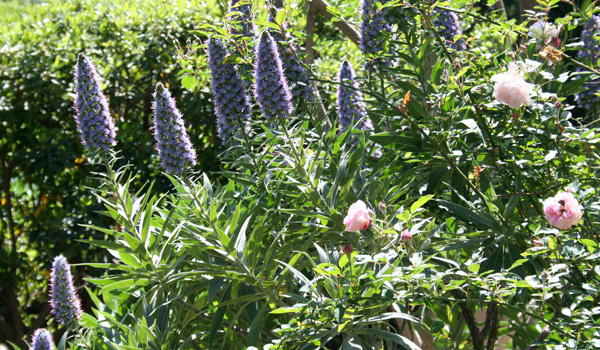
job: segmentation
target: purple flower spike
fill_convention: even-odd
[[[75,291],[73,284],[73,279],[71,273],[71,268],[65,257],[61,255],[54,259],[51,275],[51,282],[50,286],[51,292],[51,298],[50,303],[52,308],[52,312],[58,322],[64,326],[71,324],[75,319],[80,320],[81,311],[80,300]]]
[[[457,13],[436,7],[435,7],[433,12],[432,21],[433,26],[437,29],[440,36],[452,49],[462,51],[466,49],[466,43],[464,37],[456,41],[454,38],[458,35],[462,35],[463,33]]]
[[[188,165],[196,165],[196,153],[190,141],[185,128],[181,112],[176,107],[175,102],[170,93],[161,82],[156,85],[155,100],[153,107],[155,113],[154,118],[154,135],[157,142],[157,150],[162,166],[168,174],[177,175],[182,175]]]
[[[270,34],[265,30],[261,35],[256,50],[255,83],[255,96],[262,112],[268,120],[275,117],[282,118],[288,117],[293,112],[292,100],[292,96],[289,89],[287,80],[283,72],[282,64],[274,41]]]
[[[229,10],[230,18],[230,22],[232,26],[231,30],[231,34],[244,36],[245,37],[255,37],[255,26],[252,21],[253,17],[252,12],[252,4],[247,0],[231,0]]]
[[[302,62],[298,58],[296,45],[292,41],[287,33],[287,26],[285,22],[281,26],[281,30],[268,29],[273,38],[277,43],[278,52],[281,58],[282,66],[289,83],[294,102],[297,104],[303,101],[314,101],[316,98],[316,92],[310,80],[310,72]],[[275,19],[270,11],[268,21],[272,23],[276,23]]]
[[[217,126],[218,136],[225,142],[236,133],[240,125],[249,130],[249,121],[251,117],[251,106],[242,81],[234,64],[225,62],[227,51],[221,40],[216,38],[210,38],[208,42],[209,66],[211,71],[212,81],[212,90],[214,98],[215,110],[217,117]]]
[[[338,115],[340,127],[344,131],[348,129],[353,123],[362,130],[374,130],[372,121],[367,118],[367,112],[362,93],[359,89],[358,83],[355,80],[355,73],[352,66],[348,61],[344,61],[341,65],[339,73],[338,98]]]
[[[385,44],[386,35],[390,35],[392,31],[392,23],[394,23],[390,8],[384,8],[378,9],[375,3],[385,4],[390,0],[363,0],[361,5],[363,22],[361,28],[361,49],[364,55],[378,55],[385,52]],[[368,69],[375,63],[384,63],[387,67],[392,64],[388,61],[382,61],[380,57],[374,61],[366,63]],[[388,46],[387,53],[392,53],[391,46]]]
[[[55,348],[51,332],[45,329],[38,329],[34,331],[32,338],[32,342],[30,350],[54,350]]]
[[[107,100],[100,87],[100,82],[98,73],[93,63],[82,53],[79,53],[78,60],[75,69],[75,77],[76,93],[75,108],[77,113],[75,118],[83,143],[87,149],[100,149],[107,150],[116,144],[115,137],[116,136],[114,123],[111,117]]]
[[[587,60],[592,67],[600,67],[600,16],[594,14],[585,24],[582,32],[583,46],[577,56],[582,59]],[[591,112],[594,105],[599,102],[599,97],[595,94],[600,92],[600,77],[598,78],[586,81],[583,86],[586,90],[575,95],[575,100],[578,107],[585,108]],[[577,71],[582,72],[583,70],[578,67]]]

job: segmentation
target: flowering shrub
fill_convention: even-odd
[[[537,61],[520,47],[498,45],[493,52],[479,52],[476,37],[462,50],[446,50],[447,38],[437,35],[432,16],[439,4],[394,2],[390,9],[401,10],[421,25],[392,27],[398,46],[390,62],[402,60],[402,67],[380,67],[380,74],[367,68],[354,71],[349,61],[342,62],[338,81],[323,82],[327,91],[337,91],[337,102],[325,116],[294,106],[275,41],[266,29],[257,40],[254,55],[256,108],[251,118],[256,134],[243,134],[244,123],[231,124],[230,136],[234,142],[222,153],[224,183],[211,182],[207,175],[194,172],[193,147],[172,97],[162,84],[157,85],[155,112],[159,156],[173,188],[168,194],[154,194],[146,188],[133,193],[128,185],[132,167],[116,168],[117,151],[88,152],[105,166],[97,193],[116,227],[96,227],[115,241],[90,240],[91,245],[109,250],[114,258],[110,263],[89,262],[90,266],[107,270],[104,276],[87,280],[98,287],[91,313],[83,314],[79,325],[91,335],[72,338],[73,348],[328,349],[383,349],[531,347],[586,348],[600,344],[595,312],[600,306],[595,295],[600,288],[596,231],[599,221],[597,136],[594,127],[582,125],[572,116],[565,96],[571,91],[561,70],[569,64],[557,62],[552,66]],[[473,21],[484,21],[493,31],[509,27],[495,16],[488,22],[469,7],[461,14]],[[527,26],[515,26],[513,34],[527,37]],[[245,104],[248,100],[241,92],[229,99]],[[371,156],[368,148],[379,144],[380,157]],[[369,127],[347,128],[370,120]],[[210,61],[212,79],[220,79]],[[496,73],[508,64],[507,73]]]

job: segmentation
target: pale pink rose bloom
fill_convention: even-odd
[[[530,26],[530,30],[528,34],[529,37],[540,39],[543,43],[548,44],[551,40],[556,46],[560,46],[561,42],[559,38],[560,30],[561,28],[554,25],[543,20],[539,20]]]
[[[408,230],[404,230],[401,234],[401,240],[406,243],[412,241],[412,235]]]
[[[507,72],[494,75],[491,79],[492,81],[496,82],[493,94],[497,101],[505,104],[512,108],[519,108],[523,105],[527,105],[531,103],[531,99],[530,97],[533,93],[533,86],[524,80],[524,75],[519,70],[519,68],[516,63],[512,62],[508,65],[508,70]]]
[[[372,211],[368,209],[366,205],[361,199],[356,202],[349,207],[348,214],[344,219],[343,223],[347,226],[346,229],[347,232],[355,232],[367,229],[371,223],[372,217]]]
[[[559,192],[556,196],[548,198],[544,201],[544,209],[545,215],[550,224],[562,230],[568,229],[572,226],[577,224],[581,220],[582,214],[582,208],[572,193],[568,192]]]

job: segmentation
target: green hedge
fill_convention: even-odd
[[[216,167],[214,158],[221,142],[215,139],[214,110],[207,90],[189,94],[181,87],[177,61],[177,47],[185,48],[187,42],[196,40],[190,30],[222,10],[213,3],[199,0],[173,1],[149,0],[70,0],[36,3],[0,2],[0,121],[1,205],[0,239],[0,305],[18,305],[19,315],[9,308],[0,307],[0,328],[9,332],[0,332],[0,343],[10,340],[17,341],[32,331],[28,328],[38,316],[43,320],[47,309],[47,288],[42,271],[49,271],[52,257],[60,253],[89,261],[89,254],[100,254],[77,240],[92,238],[103,239],[81,224],[99,224],[101,219],[97,212],[100,208],[84,186],[96,186],[97,182],[90,178],[89,167],[84,167],[83,150],[73,117],[73,70],[78,52],[84,52],[94,60],[104,80],[104,88],[118,128],[118,150],[138,171],[134,183],[134,188],[160,172],[154,150],[154,140],[151,132],[152,118],[151,104],[153,89],[158,80],[168,84],[186,120],[191,138],[198,152],[199,169],[208,171]],[[166,190],[166,179],[158,176],[157,190]]]

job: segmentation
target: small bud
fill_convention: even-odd
[[[404,230],[401,234],[401,240],[406,243],[413,241],[412,240],[412,235],[408,230]]]
[[[562,103],[559,101],[555,103],[555,107],[558,109],[560,109],[562,107]]]
[[[342,253],[348,255],[350,255],[353,251],[353,247],[351,245],[347,244],[345,244],[342,248]]]
[[[515,58],[515,54],[512,52],[508,52],[507,55],[514,60]]]
[[[378,208],[380,212],[385,213],[387,208],[387,206],[385,202],[379,202],[378,204]]]
[[[513,113],[512,117],[513,121],[514,121],[518,120],[519,116],[519,113],[515,112],[516,113]]]
[[[500,149],[499,147],[495,147],[494,150],[494,154],[497,158],[500,154]]]
[[[453,65],[456,70],[457,68],[457,70],[461,68],[460,60],[457,56],[453,61]]]

